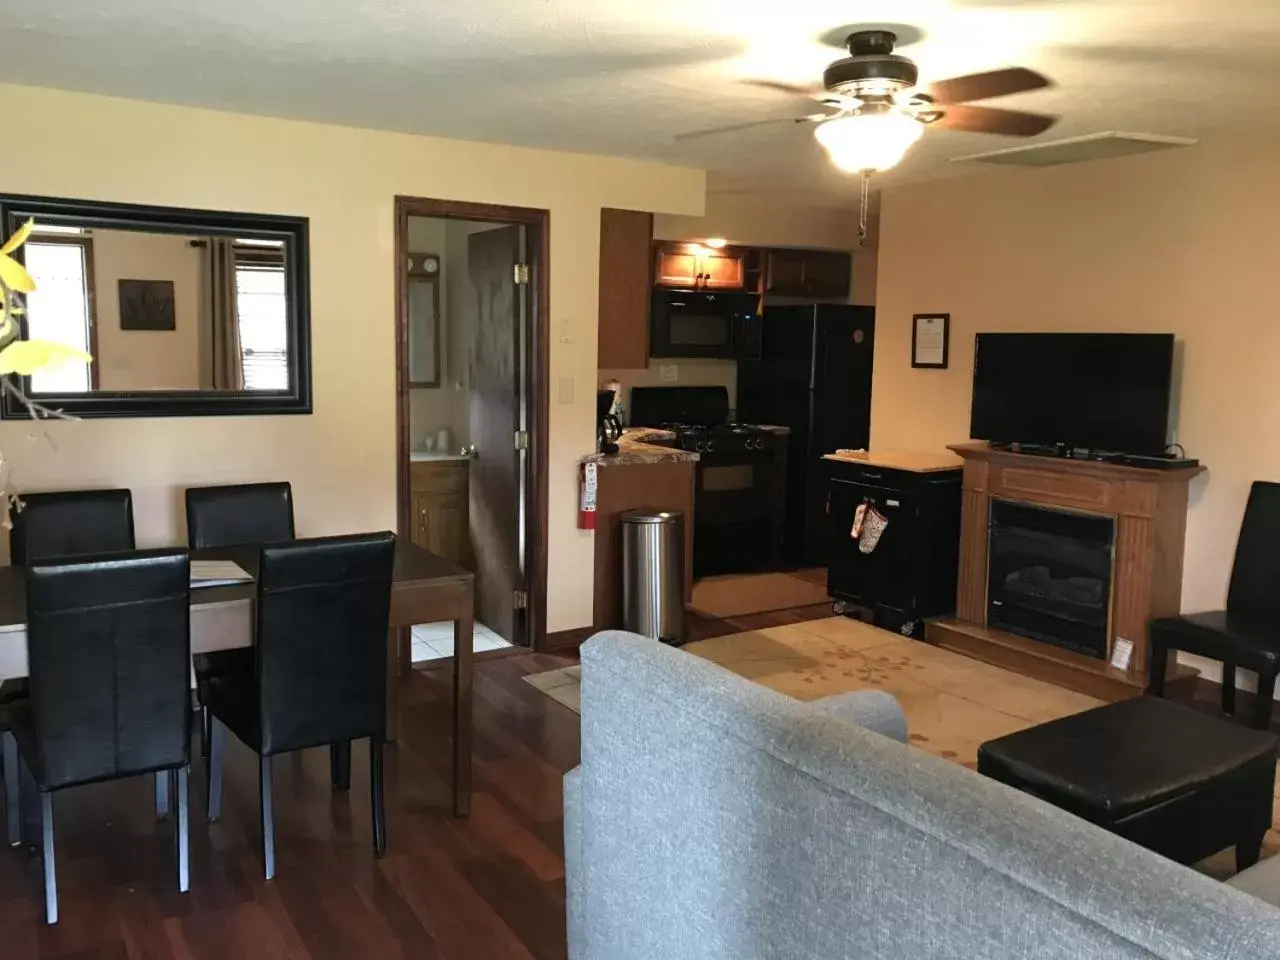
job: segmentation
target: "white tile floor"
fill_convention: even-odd
[[[434,623],[415,625],[412,629],[412,661],[416,663],[454,656],[453,621],[442,621]],[[493,650],[511,646],[510,643],[478,621],[474,624],[473,643],[473,651],[478,652]]]

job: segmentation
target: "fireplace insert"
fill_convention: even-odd
[[[988,625],[1100,659],[1108,657],[1108,632],[1115,537],[1115,519],[992,499],[990,513],[988,568]]]

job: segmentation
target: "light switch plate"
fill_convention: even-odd
[[[558,382],[558,401],[563,404],[570,404],[574,402],[574,380],[570,377],[561,377]]]
[[[661,382],[678,382],[678,365],[672,364],[668,365],[664,364],[659,366],[659,377]]]

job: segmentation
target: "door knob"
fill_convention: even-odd
[[[463,456],[472,459],[478,459],[478,453],[474,444],[466,445],[461,448],[460,453]]]

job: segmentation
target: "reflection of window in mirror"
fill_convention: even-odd
[[[236,298],[243,370],[243,385],[246,390],[288,390],[288,311],[283,241],[239,239],[235,243]]]
[[[93,243],[86,231],[76,228],[46,226],[38,230],[24,246],[26,265],[38,288],[27,296],[29,338],[56,342],[96,355],[94,307],[93,302]],[[31,392],[84,393],[99,386],[96,365],[67,364],[60,368],[37,372],[32,378]]]

